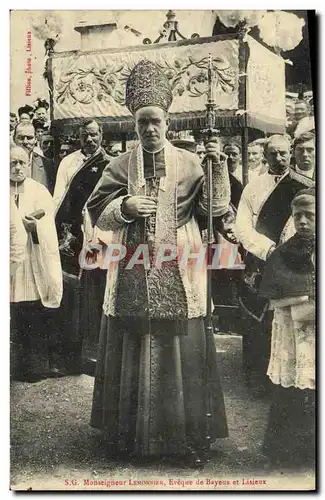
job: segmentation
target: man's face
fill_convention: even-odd
[[[290,100],[286,101],[286,114],[288,118],[293,118],[295,111],[295,103]]]
[[[80,128],[80,141],[82,150],[86,155],[95,153],[100,146],[102,141],[102,134],[98,124],[95,122],[91,122],[87,126]]]
[[[163,147],[168,126],[166,114],[161,108],[154,106],[147,106],[136,111],[135,115],[136,127],[136,131],[143,147],[150,152],[158,150]]]
[[[265,155],[267,162],[274,173],[283,174],[290,164],[290,145],[286,140],[279,137],[280,138],[275,138],[268,144]]]
[[[248,149],[248,167],[252,169],[256,168],[261,162],[263,158],[263,151],[261,147],[256,145],[254,146],[249,146]]]
[[[41,119],[46,121],[47,119],[47,112],[45,108],[43,107],[39,107],[35,112],[35,118]]]
[[[17,118],[15,117],[10,116],[10,132],[13,131],[17,123]]]
[[[22,124],[17,126],[14,141],[16,144],[22,147],[29,153],[32,151],[36,143],[35,131],[33,125],[31,124]]]
[[[240,160],[240,149],[235,146],[226,146],[224,150],[224,152],[227,156],[227,162],[229,171],[232,173],[236,170],[239,164]]]
[[[303,103],[297,103],[295,107],[295,119],[298,121],[307,116],[308,116],[308,108],[307,104]]]
[[[20,183],[24,181],[27,175],[29,167],[29,160],[27,152],[23,148],[19,147],[11,148],[10,157],[10,180],[14,182]]]
[[[20,123],[31,123],[31,118],[29,114],[27,113],[22,113],[20,116]]]
[[[46,133],[43,133],[40,144],[42,149],[45,155],[46,154],[49,158],[49,154],[51,149],[53,145],[53,137],[50,135]]]
[[[295,228],[298,234],[304,237],[310,237],[315,235],[315,197],[308,195],[301,195],[305,198],[304,203],[298,204],[293,207],[292,214]]]
[[[40,143],[43,135],[44,133],[44,129],[42,128],[36,128],[35,133],[36,140]]]
[[[315,142],[312,140],[310,140],[296,145],[294,152],[297,166],[304,171],[308,171],[314,169],[315,165]]]

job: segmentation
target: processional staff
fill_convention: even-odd
[[[211,266],[212,260],[212,245],[214,242],[213,230],[212,207],[212,171],[213,167],[212,160],[209,156],[206,161],[207,202],[207,254],[208,258],[207,275],[207,328],[212,333],[212,272]],[[215,129],[216,109],[216,104],[213,98],[213,63],[211,54],[209,54],[208,61],[208,97],[206,106],[207,112],[206,116],[207,124],[207,128],[204,132],[205,143],[217,140],[218,135],[218,130]]]
[[[213,162],[212,158],[208,157],[205,164],[206,170],[207,196],[207,296],[206,319],[206,325],[205,329],[206,335],[206,365],[205,388],[206,410],[206,447],[209,448],[211,442],[210,429],[210,422],[212,417],[211,400],[211,395],[209,387],[210,373],[210,366],[211,362],[210,358],[211,344],[211,340],[213,343],[212,303],[212,266],[213,248],[212,246],[214,242],[213,227],[212,197],[213,193],[212,185],[213,173]],[[208,89],[206,109],[206,120],[207,126],[203,133],[205,144],[217,140],[219,131],[215,129],[216,113],[217,106],[213,97],[213,63],[211,54],[208,55]]]

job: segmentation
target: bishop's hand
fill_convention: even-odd
[[[226,156],[225,154],[221,152],[219,142],[212,139],[205,145],[205,154],[202,163],[206,164],[207,160],[211,158],[213,165],[219,165],[226,160]]]
[[[157,212],[157,199],[153,197],[145,196],[132,196],[127,198],[123,201],[121,209],[123,214],[124,214],[128,217],[133,218],[145,218]]]

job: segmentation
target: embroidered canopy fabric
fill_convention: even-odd
[[[121,49],[109,49],[87,52],[78,51],[53,54],[48,63],[48,75],[52,93],[52,122],[59,121],[61,125],[73,123],[83,117],[95,117],[108,124],[112,132],[125,133],[133,131],[133,124],[129,110],[125,106],[125,83],[133,67],[142,59],[147,59],[156,63],[165,73],[169,80],[173,94],[173,102],[170,109],[172,121],[172,128],[176,130],[204,128],[208,85],[208,55],[212,54],[214,75],[214,96],[217,106],[217,127],[250,125],[268,132],[281,132],[285,130],[285,79],[283,59],[262,46],[248,35],[244,52],[237,35],[220,36],[196,39],[157,45],[144,45]],[[248,56],[247,77],[241,69]]]

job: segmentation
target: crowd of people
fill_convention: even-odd
[[[205,174],[207,161],[211,160],[213,167],[212,184],[213,226],[215,238],[235,248],[244,269],[236,286],[242,318],[239,334],[243,336],[243,373],[249,386],[269,391],[271,384],[273,397],[263,451],[272,459],[314,459],[315,388],[315,127],[310,104],[300,100],[288,104],[287,134],[279,134],[253,140],[248,144],[247,165],[243,165],[241,145],[233,138],[193,145],[166,140],[172,94],[165,76],[153,63],[142,61],[132,71],[126,84],[126,104],[133,116],[139,144],[123,153],[120,145],[111,143],[104,136],[101,123],[92,118],[80,121],[78,137],[61,137],[57,165],[47,100],[38,99],[34,106],[25,105],[10,115],[11,277],[11,378],[28,382],[82,373],[82,351],[85,341],[98,345],[91,425],[103,430],[113,453],[141,456],[181,456],[193,466],[202,466],[209,458],[209,446],[216,439],[228,436],[227,419],[219,375],[213,335],[205,329],[206,301],[206,270],[190,266],[182,269],[175,254],[160,268],[131,265],[133,257],[131,250],[147,244],[150,259],[156,256],[160,245],[188,246],[198,249],[207,223],[207,188]],[[112,245],[123,244],[127,249],[126,256],[108,273],[98,255],[106,251],[110,255]],[[243,170],[248,170],[248,183],[243,185]],[[219,276],[217,271],[214,275],[217,289]]]

